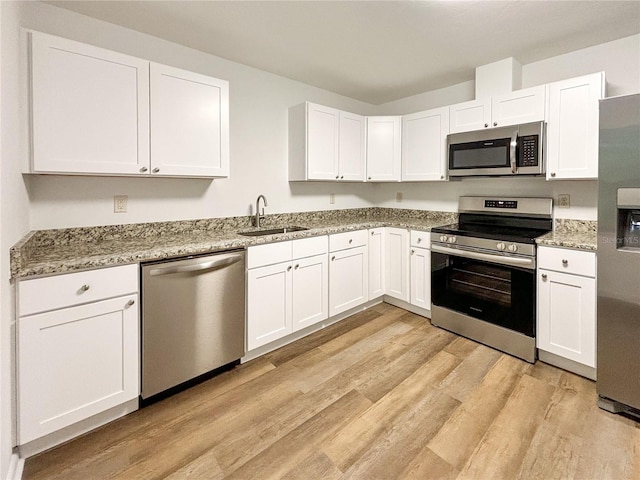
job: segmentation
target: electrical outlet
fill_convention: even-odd
[[[128,196],[126,195],[115,195],[114,198],[114,213],[127,213]]]
[[[557,206],[560,207],[566,208],[570,207],[570,195],[568,194],[560,194],[559,193],[558,198]]]
[[[329,198],[329,200],[330,204],[335,204],[335,195],[334,193],[330,193]]]
[[[397,192],[396,195],[396,201],[397,203],[401,203],[403,200],[403,192]]]

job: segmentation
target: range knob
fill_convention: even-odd
[[[455,243],[456,241],[456,237],[454,236],[450,236],[452,237],[448,237],[447,242],[450,243]]]
[[[512,244],[508,246],[508,250],[511,252],[517,252],[518,248],[519,247],[515,244]]]
[[[500,242],[496,244],[496,247],[497,249],[502,251],[505,250],[506,246],[503,242]]]
[[[447,240],[447,236],[445,235],[441,235],[439,238],[440,241],[442,242],[446,242]]]

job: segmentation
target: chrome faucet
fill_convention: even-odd
[[[257,198],[256,202],[256,206],[254,222],[254,226],[256,227],[260,227],[261,225],[261,220],[264,219],[264,207],[268,206],[267,200],[265,196],[261,194]],[[259,209],[260,199],[262,199],[264,203],[264,206],[262,210],[262,214],[261,214]]]

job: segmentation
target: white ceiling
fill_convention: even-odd
[[[65,1],[46,2],[77,12],[159,37],[206,52],[373,104],[377,104],[474,79],[474,67],[512,56],[524,64],[631,35],[640,33],[640,1],[536,1],[532,0],[472,1],[81,1]]]

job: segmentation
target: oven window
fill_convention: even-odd
[[[499,265],[486,262],[432,252],[432,300],[433,304],[459,312],[531,336],[535,336],[535,271]]]

